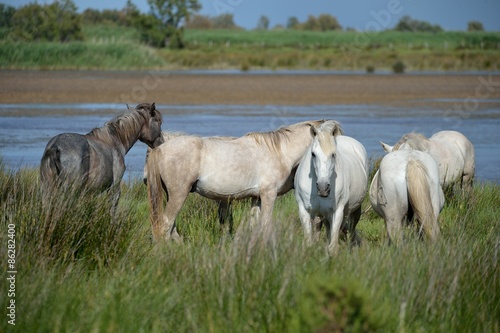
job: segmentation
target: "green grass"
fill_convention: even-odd
[[[65,194],[45,205],[41,203],[38,172],[29,168],[9,172],[0,162],[0,222],[1,266],[7,271],[7,225],[15,224],[16,254],[16,327],[8,325],[6,315],[0,322],[0,331],[9,332],[167,332],[311,332],[315,331],[390,332],[498,332],[500,323],[497,315],[500,309],[498,263],[500,232],[500,186],[496,184],[476,184],[470,197],[466,199],[458,195],[448,201],[439,218],[442,234],[435,245],[420,241],[413,230],[406,230],[406,244],[399,248],[388,246],[383,222],[372,210],[363,214],[358,229],[363,241],[362,247],[352,248],[342,241],[339,255],[328,257],[324,236],[310,248],[304,245],[294,197],[290,193],[279,199],[275,209],[274,238],[261,235],[258,228],[250,229],[248,225],[249,203],[245,201],[234,204],[235,230],[233,237],[221,231],[216,221],[216,207],[213,202],[191,194],[177,219],[179,232],[185,238],[183,243],[152,244],[145,187],[140,181],[124,184],[116,219],[109,217],[109,205],[105,194],[80,198]],[[4,310],[7,305],[7,283],[1,283],[0,293]]]
[[[47,42],[25,43],[9,41],[6,29],[0,30],[0,69],[111,69],[115,70],[140,69],[192,69],[234,68],[243,70],[262,69],[302,69],[365,70],[369,67],[374,71],[391,70],[396,61],[402,61],[408,71],[434,70],[445,71],[499,70],[500,32],[474,32],[409,33],[389,31],[368,33],[337,31],[327,32],[284,30],[256,31],[232,30],[185,30],[186,48],[182,50],[154,49],[140,44],[137,29],[108,25],[84,26],[83,30],[85,38],[84,42],[73,42],[64,44]]]

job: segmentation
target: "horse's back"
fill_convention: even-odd
[[[149,156],[155,155],[155,160],[159,167],[160,173],[163,179],[170,183],[181,178],[185,179],[186,181],[193,182],[198,178],[200,165],[201,151],[203,148],[203,143],[201,138],[194,136],[179,136],[169,140],[152,150]]]
[[[85,181],[90,167],[90,147],[88,142],[82,135],[74,133],[64,133],[56,136],[49,141],[45,149],[41,162],[40,169],[42,182],[47,183],[53,183],[59,180],[69,182]]]
[[[408,200],[407,194],[408,188],[407,189],[408,164],[418,165],[425,169],[426,178],[424,181],[429,182],[432,193],[433,201],[437,206],[441,205],[443,199],[440,184],[438,165],[434,158],[425,152],[414,150],[400,150],[388,154],[381,160],[379,172],[381,177],[377,180],[380,182],[379,187],[383,189],[388,202],[400,200],[404,207]]]
[[[354,200],[356,204],[364,199],[366,191],[368,179],[368,161],[366,151],[364,147],[360,142],[353,138],[348,136],[339,136],[336,138],[337,142],[337,147],[346,167],[349,176],[348,178],[350,190],[350,201]]]
[[[472,179],[474,177],[475,169],[475,155],[474,148],[470,140],[461,133],[456,131],[440,131],[432,136],[430,139],[434,144],[434,149],[429,152],[435,158],[439,165],[441,176],[441,181],[442,185],[448,184],[466,175],[468,179]]]

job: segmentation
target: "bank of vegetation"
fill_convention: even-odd
[[[94,69],[103,70],[166,69],[182,69],[297,70],[350,70],[371,72],[384,71],[497,71],[500,67],[500,32],[485,32],[480,22],[470,21],[466,31],[444,31],[439,26],[405,17],[393,28],[377,32],[366,32],[342,27],[335,17],[325,14],[309,17],[305,22],[299,22],[297,18],[291,17],[285,26],[269,27],[269,20],[264,16],[260,18],[255,30],[243,30],[236,25],[231,14],[223,14],[216,17],[208,17],[194,14],[200,7],[196,1],[173,1],[179,6],[188,6],[181,12],[191,14],[178,17],[171,13],[157,15],[140,13],[130,0],[123,9],[98,11],[89,9],[80,14],[76,12],[76,6],[70,0],[66,0],[47,5],[32,4],[17,9],[7,6],[0,6],[0,69]],[[159,6],[167,1],[158,1]]]
[[[183,15],[175,17],[173,9],[156,15],[140,13],[130,0],[122,10],[98,10],[88,9],[79,14],[72,0],[65,0],[46,5],[34,3],[17,9],[9,6],[0,5],[0,69],[97,69],[102,70],[177,69],[300,70],[341,70],[374,72],[437,71],[499,71],[500,32],[485,32],[481,22],[470,21],[466,31],[444,31],[440,26],[403,16],[394,28],[376,32],[357,31],[351,28],[343,28],[334,16],[326,14],[311,16],[303,23],[294,17],[289,18],[285,26],[279,25],[271,29],[267,17],[261,16],[255,30],[243,30],[236,25],[231,14],[209,17],[195,14],[200,7],[197,1],[173,1]],[[166,6],[167,1],[158,1],[157,6]],[[184,26],[179,26],[184,19]]]
[[[234,204],[235,234],[230,235],[219,228],[215,203],[191,194],[178,219],[178,230],[184,237],[184,243],[153,244],[151,240],[146,189],[142,182],[134,181],[124,184],[116,219],[111,219],[106,195],[79,197],[63,194],[44,206],[40,197],[38,171],[32,169],[8,170],[0,162],[0,215],[2,254],[0,264],[8,268],[7,244],[9,239],[15,239],[15,267],[17,271],[14,296],[16,312],[16,326],[9,325],[6,316],[0,323],[0,330],[6,332],[94,332],[303,332],[326,331],[383,332],[495,332],[499,329],[498,262],[500,246],[500,188],[497,184],[477,183],[470,197],[465,198],[458,193],[447,202],[439,218],[441,233],[439,241],[433,245],[418,239],[415,228],[406,228],[406,244],[399,248],[387,245],[383,220],[371,211],[364,213],[358,226],[362,242],[361,247],[351,248],[343,241],[338,256],[327,257],[325,235],[311,247],[305,246],[294,197],[291,193],[278,199],[274,220],[275,240],[268,242],[253,242],[260,229],[247,226],[250,209],[248,201]],[[6,301],[11,283],[1,283],[0,292]]]

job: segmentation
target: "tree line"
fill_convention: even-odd
[[[3,36],[15,41],[50,41],[65,42],[83,40],[82,24],[113,24],[134,27],[139,31],[142,42],[154,47],[168,47],[176,49],[184,47],[184,29],[242,29],[236,25],[232,14],[223,14],[213,17],[196,14],[202,7],[198,0],[147,0],[150,7],[149,13],[141,13],[131,0],[128,0],[122,9],[105,10],[87,9],[81,14],[77,12],[77,8],[72,0],[58,0],[50,4],[31,3],[17,9],[11,6],[0,4],[0,26]],[[286,26],[278,25],[276,29],[287,29],[317,31],[325,31],[342,30],[343,28],[335,17],[329,14],[322,14],[317,17],[310,15],[305,22],[300,22],[298,18],[293,16],[287,20]],[[428,22],[414,19],[408,16],[403,16],[392,30],[410,32],[427,32],[436,33],[444,30],[438,25],[433,25]],[[270,19],[266,16],[260,16],[255,29],[264,30],[270,29]],[[485,31],[482,23],[478,21],[469,21],[467,31]]]

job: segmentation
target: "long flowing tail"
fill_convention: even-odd
[[[415,216],[424,232],[430,240],[435,241],[439,234],[439,227],[436,220],[431,198],[431,192],[430,184],[426,169],[422,162],[417,160],[410,160],[408,163],[406,176],[409,201],[414,211]]]
[[[147,183],[149,204],[150,206],[150,218],[152,226],[152,231],[154,240],[160,240],[162,236],[162,230],[161,230],[163,211],[164,210],[163,203],[163,184],[159,168],[158,154],[153,149],[150,153],[147,160],[148,179]],[[167,201],[168,199],[168,192],[167,194]]]
[[[55,186],[62,171],[62,168],[59,147],[53,146],[44,152],[41,162],[40,169],[40,173],[42,185],[45,189],[51,188]]]

